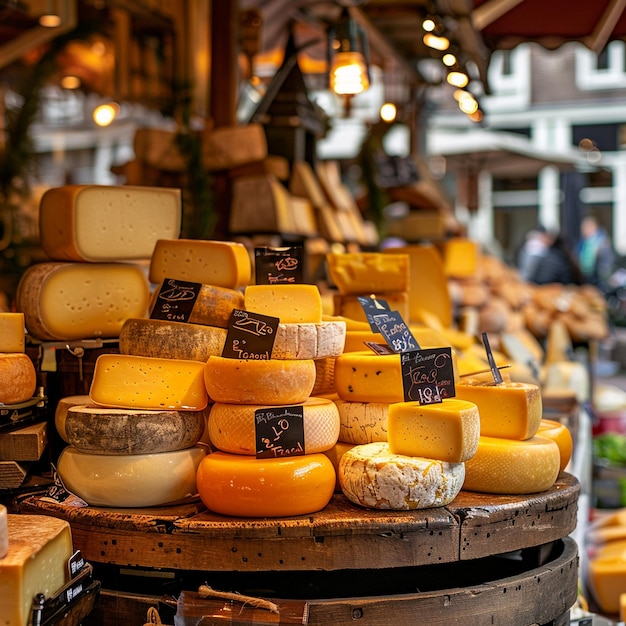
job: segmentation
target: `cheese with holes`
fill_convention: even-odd
[[[168,505],[197,495],[196,474],[199,465],[206,453],[206,447],[198,445],[187,449],[168,452],[126,455],[106,455],[82,452],[69,445],[64,448],[58,459],[57,470],[67,489],[92,506],[131,508]]]
[[[67,396],[60,398],[55,409],[54,421],[56,430],[63,441],[68,442],[67,435],[65,431],[65,425],[68,411],[70,407],[90,404],[91,400],[88,394],[80,395]]]
[[[138,265],[118,263],[77,263],[45,262],[29,267],[21,277],[16,296],[17,309],[24,313],[26,328],[33,337],[45,341],[66,341],[98,337],[107,338],[117,338],[125,320],[132,317],[142,317],[147,313],[149,301],[149,285],[143,271]]]
[[[348,318],[367,322],[367,317],[359,300],[359,296],[351,294],[333,294],[333,311],[336,316],[343,316]],[[408,321],[409,317],[409,299],[408,292],[389,292],[376,297],[380,300],[384,300],[388,305],[391,311],[398,311],[402,319]],[[376,294],[367,294],[368,297]]]
[[[256,438],[256,411],[271,408],[266,405],[241,405],[216,402],[211,408],[208,426],[210,440],[215,447],[224,452],[236,454],[253,455],[257,453]],[[304,444],[304,453],[309,454],[326,451],[337,443],[339,432],[339,414],[335,405],[330,399],[311,397],[302,403],[291,406],[301,407],[303,412]]]
[[[236,242],[224,241],[184,239],[160,239],[156,244],[150,261],[149,278],[151,283],[160,284],[165,278],[169,278],[233,289],[243,287],[249,283],[251,276],[251,262],[249,253],[244,245]]]
[[[0,559],[0,623],[4,626],[26,626],[31,623],[33,597],[38,593],[42,593],[47,597],[54,596],[69,579],[68,568],[68,561],[73,552],[71,529],[67,521],[44,515],[10,514],[7,519],[8,537],[8,551],[5,557]]]
[[[212,355],[205,364],[204,377],[206,388],[211,399],[215,402],[245,404],[285,405],[303,403],[310,395],[315,382],[316,372],[313,360],[274,359],[252,360],[226,358]]]
[[[0,312],[0,353],[12,353],[25,351],[25,326],[24,313],[20,312]]]
[[[35,366],[29,357],[23,352],[15,353],[0,353],[0,404],[12,405],[21,403],[32,398],[35,394],[37,383],[37,376]]]
[[[249,311],[269,316],[278,317],[281,323],[320,323],[322,316],[322,302],[319,290],[316,285],[304,284],[278,284],[274,285],[249,285],[244,292],[245,309]]]
[[[477,450],[480,434],[480,420],[478,407],[473,403],[455,398],[446,398],[440,403],[421,405],[417,402],[405,402],[389,404],[388,424],[387,426],[389,451],[394,454],[429,458],[454,463],[461,463],[471,458]]]
[[[0,560],[4,558],[8,551],[9,540],[8,537],[8,525],[7,510],[4,505],[0,504]]]
[[[340,424],[339,441],[355,444],[365,444],[375,442],[387,442],[387,425],[388,419],[389,403],[377,402],[358,402],[346,401],[339,398],[334,400],[339,412]]]
[[[558,476],[560,469],[560,453],[557,444],[550,439],[537,435],[529,439],[522,441],[518,440],[481,436],[476,454],[465,463],[466,475],[463,490],[508,495],[535,493],[550,489]]]
[[[133,318],[125,321],[121,329],[119,337],[119,349],[121,354],[156,358],[189,360],[198,361],[204,363],[211,355],[221,355],[226,341],[227,332],[225,328],[189,323],[143,318]]]
[[[336,356],[343,352],[346,332],[344,321],[329,322],[307,323],[279,324],[276,334],[271,355],[272,359],[323,359]]]
[[[180,234],[182,214],[181,190],[172,188],[132,186],[79,185],[68,185],[47,190],[41,198],[39,213],[40,239],[43,249],[52,261],[113,262],[126,259],[150,259],[157,240],[177,238]]]
[[[542,416],[542,399],[539,387],[533,384],[520,382],[504,382],[498,385],[490,384],[470,384],[472,379],[466,379],[456,386],[456,397],[477,404],[480,414],[480,423],[481,435],[523,440],[533,437],[537,432]]]
[[[620,610],[620,597],[626,588],[626,540],[615,540],[601,547],[589,558],[586,572],[587,582],[593,598],[602,612],[608,614],[617,614]]]
[[[422,509],[447,505],[453,500],[461,489],[465,474],[464,463],[451,463],[425,458],[392,454],[386,442],[375,442],[355,446],[343,454],[340,461],[338,474],[343,493],[350,501],[365,507],[377,509],[406,510]]]
[[[101,406],[139,409],[203,410],[208,405],[208,398],[203,378],[204,372],[204,364],[196,361],[116,354],[101,354],[96,360],[89,395],[92,402]]]
[[[208,409],[197,411],[153,410],[107,408],[91,405],[78,405],[68,408],[62,428],[68,442],[78,450],[88,453],[118,455],[168,452],[188,448],[197,444],[203,434],[208,413]]]
[[[309,514],[323,509],[332,497],[336,481],[336,475],[332,463],[326,455],[321,453],[279,458],[259,459],[252,456],[231,454],[218,451],[205,456],[198,469],[197,484],[200,497],[207,508],[219,514],[241,517],[282,517]]]
[[[409,257],[404,254],[385,254],[377,252],[359,252],[331,253],[326,254],[326,259],[329,277],[338,290],[340,294],[366,295],[373,293],[381,294],[388,292],[406,292],[410,285]]]
[[[564,471],[568,464],[572,456],[573,450],[573,441],[571,433],[567,426],[555,420],[546,419],[542,419],[539,426],[537,433],[540,436],[552,439],[558,446],[560,454],[560,471]]]

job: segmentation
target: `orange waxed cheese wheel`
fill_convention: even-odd
[[[555,441],[559,449],[561,458],[560,467],[560,471],[565,470],[571,458],[573,450],[573,440],[570,430],[563,424],[554,420],[542,419],[539,426],[537,434],[541,436],[549,438]]]
[[[323,509],[331,499],[336,485],[336,474],[331,460],[323,453],[277,458],[261,459],[251,456],[214,452],[203,458],[198,469],[196,482],[200,498],[208,509],[220,514],[238,517],[283,517],[312,513]]]

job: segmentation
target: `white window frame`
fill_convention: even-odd
[[[509,111],[528,108],[531,97],[531,52],[529,46],[522,44],[508,52],[510,56],[511,73],[503,73],[504,55],[501,51],[493,51],[489,64],[488,79],[491,94],[480,101],[487,112]]]
[[[577,87],[581,90],[587,91],[613,89],[621,89],[626,87],[625,42],[621,41],[613,41],[608,44],[607,50],[608,58],[608,69],[597,69],[597,54],[582,45],[576,49],[576,67],[575,74]]]

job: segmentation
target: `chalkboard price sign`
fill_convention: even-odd
[[[255,248],[255,280],[256,284],[275,284],[290,283],[299,284],[303,282],[303,249],[302,245],[293,245],[295,246],[275,247],[259,247]]]
[[[398,353],[419,350],[420,346],[412,334],[398,311],[391,311],[386,313],[382,313],[374,318],[380,332],[394,352]]]
[[[390,312],[389,304],[384,300],[373,297],[357,296],[357,298],[366,316],[368,322],[372,331],[376,333],[380,333],[377,321],[377,317],[383,314]]]
[[[281,406],[279,407],[271,407],[255,410],[256,458],[273,458],[305,455],[304,426],[303,422],[304,410],[302,406]]]
[[[430,404],[442,402],[444,398],[455,396],[454,378],[451,348],[434,348],[407,352],[401,354],[401,362],[404,398],[405,402],[416,401],[422,404]]]
[[[156,298],[155,303],[150,314],[150,318],[170,321],[187,322],[191,315],[192,311],[201,289],[202,284],[198,283],[178,280],[169,278],[165,278],[162,283]]]
[[[268,316],[239,309],[234,309],[231,314],[225,344],[221,356],[228,358],[265,360],[270,359],[280,318]]]

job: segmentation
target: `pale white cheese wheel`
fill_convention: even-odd
[[[339,465],[338,478],[344,495],[353,502],[362,506],[376,509],[411,510],[449,505],[462,488],[465,476],[465,463],[451,463],[419,457],[396,455],[389,452],[388,444],[384,442],[374,442],[355,446],[342,455]]]
[[[0,559],[2,559],[7,555],[9,546],[8,531],[8,524],[7,511],[6,507],[0,504]]]
[[[235,454],[252,455],[256,454],[255,415],[256,410],[266,410],[270,408],[266,405],[244,405],[220,403],[215,403],[210,410],[208,428],[211,443],[220,450]],[[305,402],[294,406],[301,406],[303,411],[304,445],[305,454],[323,452],[330,449],[336,444],[339,433],[339,416],[336,405],[330,399],[320,398],[308,398]]]
[[[57,470],[66,488],[92,506],[129,508],[159,506],[177,502],[197,494],[196,481],[197,468],[206,453],[206,448],[199,446],[172,452],[118,456],[91,454],[79,451],[71,446],[66,446],[58,458]]]
[[[318,359],[337,356],[343,352],[346,333],[346,323],[341,321],[329,321],[318,323],[285,323],[278,326],[272,352],[272,359]]]
[[[387,423],[389,407],[389,403],[369,402],[354,402],[346,401],[336,398],[335,403],[338,409],[340,418],[340,427],[339,440],[347,443],[362,444],[387,441]]]

